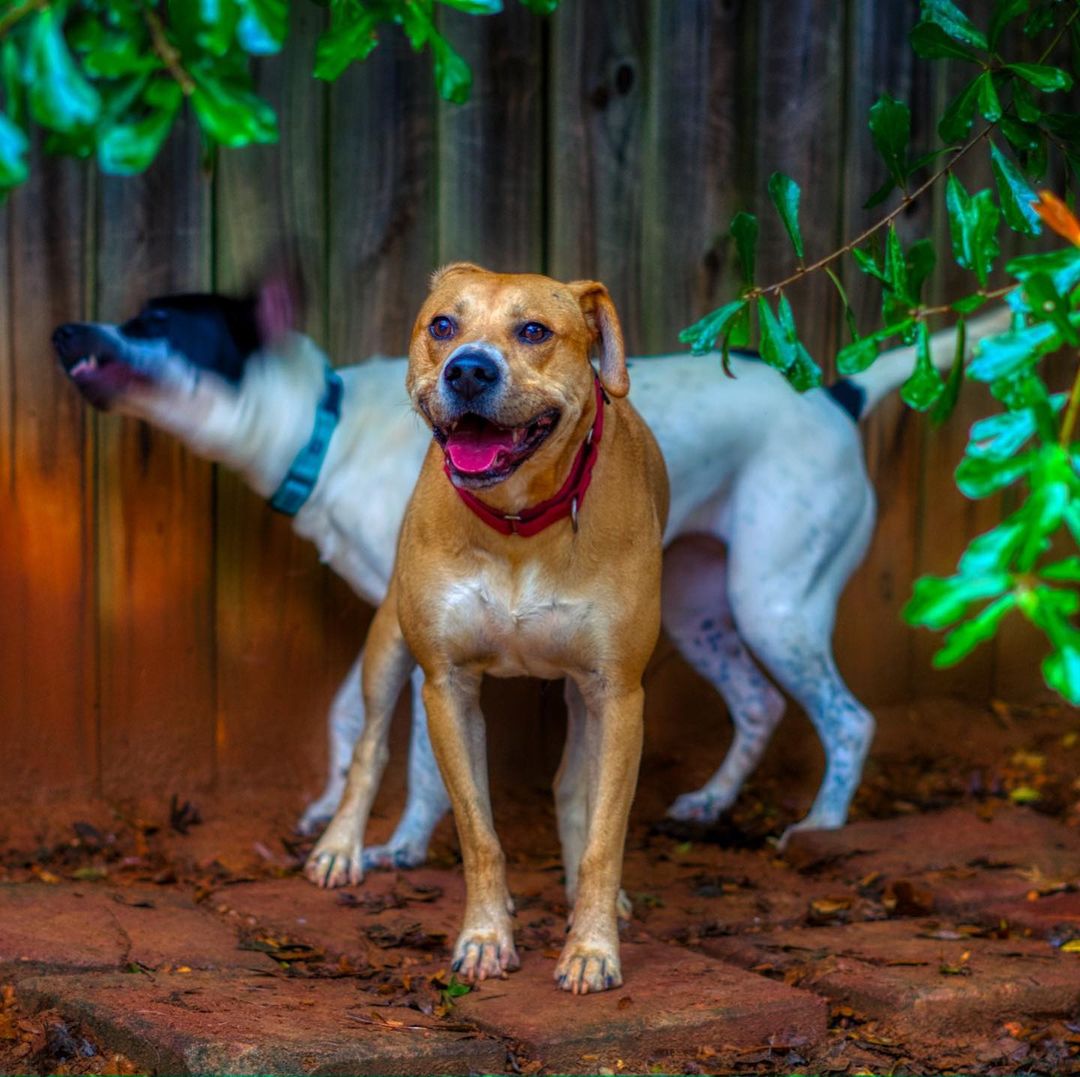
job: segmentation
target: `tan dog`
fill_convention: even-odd
[[[362,680],[368,722],[356,747],[342,803],[305,868],[313,882],[330,887],[362,879],[362,836],[387,755],[386,734],[394,703],[416,660],[422,668],[431,739],[455,812],[467,883],[465,921],[454,951],[453,969],[472,982],[518,967],[502,851],[493,826],[487,779],[484,726],[478,703],[481,675],[568,678],[581,695],[587,714],[586,817],[561,828],[573,925],[554,975],[562,988],[580,993],[621,985],[616,910],[628,814],[636,783],[642,742],[643,670],[657,639],[660,621],[661,544],[668,503],[667,479],[658,446],[637,413],[624,398],[629,388],[621,330],[606,288],[595,282],[560,283],[538,275],[498,275],[464,263],[439,271],[413,329],[407,383],[411,398],[435,434],[402,526],[394,576],[368,637]],[[588,355],[599,342],[601,380],[597,381]]]

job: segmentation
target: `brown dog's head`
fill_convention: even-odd
[[[459,485],[480,489],[503,481],[543,448],[545,456],[564,449],[594,393],[590,354],[598,344],[600,381],[610,396],[625,397],[629,387],[621,329],[606,287],[593,281],[563,283],[535,274],[496,274],[467,263],[457,263],[438,271],[412,331],[407,387],[414,404],[427,419],[445,453],[453,480]]]

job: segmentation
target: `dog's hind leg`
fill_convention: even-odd
[[[313,834],[323,829],[332,817],[339,803],[345,787],[347,773],[355,744],[364,729],[364,711],[361,687],[361,670],[364,653],[362,649],[337,692],[331,706],[328,718],[329,766],[326,784],[320,796],[308,805],[296,827],[302,834]]]
[[[717,541],[703,538],[679,541],[665,553],[663,583],[663,624],[670,638],[690,665],[716,688],[726,702],[734,727],[734,739],[720,767],[700,789],[679,796],[668,810],[669,817],[689,821],[712,822],[733,804],[746,778],[755,767],[784,711],[784,698],[758,668],[736,631],[727,596],[726,558]]]
[[[406,807],[391,838],[386,844],[364,849],[364,870],[372,868],[409,868],[418,866],[425,861],[433,829],[451,807],[431,745],[422,695],[423,673],[417,668],[412,675],[412,716],[408,767]]]
[[[415,664],[398,624],[396,594],[393,586],[377,612],[368,635],[362,678],[366,715],[364,730],[355,746],[342,799],[331,822],[311,853],[305,866],[305,875],[317,885],[328,888],[361,881],[363,877],[362,842],[371,807],[381,780],[389,753],[387,744],[390,722],[397,699]]]
[[[747,525],[733,535],[731,547],[730,598],[739,633],[779,684],[804,708],[823,744],[826,760],[825,776],[808,815],[786,831],[781,844],[797,829],[836,828],[844,824],[874,732],[874,718],[851,693],[837,671],[830,644],[838,598],[846,581],[863,556],[874,523],[874,498],[868,484],[840,489],[840,497],[815,514],[808,502],[798,530],[766,526],[752,511],[746,513]]]

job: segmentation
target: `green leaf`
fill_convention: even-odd
[[[1039,323],[1032,326],[1026,327],[985,339],[977,347],[975,356],[969,365],[967,371],[969,377],[980,381],[991,382],[1004,378],[1014,377],[1033,366],[1039,356],[1060,347],[1060,338],[1051,323]]]
[[[985,119],[991,122],[997,122],[1001,117],[1002,111],[1000,102],[991,72],[985,72],[977,81],[979,86],[978,93],[978,109]]]
[[[938,124],[938,133],[944,142],[960,142],[966,137],[972,125],[980,88],[981,75],[961,90],[947,107]]]
[[[29,99],[32,114],[42,125],[61,133],[73,133],[95,124],[101,112],[101,99],[97,91],[84,77],[69,51],[62,33],[61,16],[57,9],[46,7],[38,12],[30,28],[29,59]]]
[[[769,194],[789,236],[797,258],[801,261],[804,257],[803,242],[798,221],[800,194],[800,188],[791,178],[780,172],[774,172],[768,182]]]
[[[874,144],[895,184],[903,188],[907,178],[906,154],[910,133],[910,110],[906,104],[883,93],[869,111],[869,126]]]
[[[1047,685],[1057,692],[1070,703],[1080,706],[1080,647],[1073,645],[1067,645],[1052,653],[1042,662],[1042,672]]]
[[[1045,274],[1050,277],[1056,289],[1063,294],[1069,294],[1076,285],[1080,283],[1080,248],[1069,246],[1062,249],[1041,254],[1026,255],[1012,259],[1006,266],[1007,271],[1022,281],[1035,274]]]
[[[1023,123],[1007,115],[1003,115],[999,122],[999,126],[1002,132],[1013,147],[1018,150],[1025,153],[1032,153],[1039,149],[1040,143],[1040,133],[1037,127]]]
[[[925,59],[958,59],[971,62],[978,62],[979,56],[968,49],[958,44],[937,25],[931,22],[920,22],[910,32],[909,41],[916,54]]]
[[[537,15],[551,15],[557,8],[559,0],[519,0],[523,5]]]
[[[1030,0],[997,0],[989,23],[988,44],[991,49],[995,49],[1003,31],[1008,22],[1027,12],[1030,5]]]
[[[936,263],[936,251],[931,240],[924,238],[915,242],[909,249],[906,255],[908,282],[908,294],[915,304],[919,302],[924,284],[933,271]]]
[[[1004,461],[985,458],[965,457],[958,466],[955,472],[957,486],[965,496],[974,499],[985,497],[1013,484],[1030,473],[1034,460],[1034,454],[1028,453]]]
[[[1030,408],[1020,410],[1004,412],[975,422],[971,427],[966,455],[970,457],[997,461],[1006,460],[1017,453],[1036,432],[1035,416]]]
[[[679,340],[683,343],[690,344],[693,354],[700,355],[712,351],[718,338],[724,335],[738,315],[747,305],[747,300],[740,299],[731,302],[711,312],[697,322],[679,332]]]
[[[1038,123],[1043,117],[1042,110],[1035,104],[1031,89],[1026,83],[1014,80],[1012,85],[1013,101],[1018,118],[1025,123],[1030,124]]]
[[[761,337],[761,357],[769,365],[783,372],[788,371],[796,361],[798,357],[794,336],[794,325],[789,304],[785,296],[781,296],[778,305],[784,325],[774,314],[766,298],[763,296],[758,298],[758,312]]]
[[[837,356],[837,368],[840,374],[847,376],[858,373],[870,366],[877,357],[879,346],[881,342],[892,337],[905,335],[915,323],[913,319],[909,317],[898,323],[885,327],[842,348]]]
[[[1053,66],[1022,63],[1005,64],[1005,69],[1012,72],[1029,83],[1037,89],[1046,92],[1052,92],[1071,89],[1074,80],[1066,71]]]
[[[1052,564],[1044,566],[1040,571],[1040,576],[1047,580],[1055,581],[1080,583],[1080,556],[1072,555]]]
[[[502,0],[440,0],[441,3],[471,15],[490,15],[500,13],[503,9]]]
[[[934,629],[941,629],[959,619],[972,602],[998,597],[1010,589],[1011,575],[1004,572],[974,576],[956,576],[945,578],[926,576],[915,580],[912,596],[904,607],[903,616],[910,624],[924,626]]]
[[[988,49],[988,42],[985,36],[957,6],[949,0],[923,0],[921,8],[921,21],[931,23],[939,27],[949,38],[966,46],[978,49]]]
[[[884,284],[890,283],[883,270],[879,266],[873,253],[856,247],[851,252],[857,264],[862,272],[877,279]]]
[[[989,640],[995,635],[1001,621],[1017,604],[1016,595],[1007,593],[985,607],[977,616],[953,629],[946,637],[942,648],[933,656],[932,663],[936,669],[954,665],[965,657],[981,643]]]
[[[280,51],[288,32],[289,5],[287,0],[238,0],[242,13],[236,28],[236,36],[243,49],[251,55],[269,55]]]
[[[1021,513],[1017,513],[996,527],[974,538],[961,556],[958,566],[960,574],[966,576],[979,576],[1007,570],[1012,557],[1023,541],[1026,525]]]
[[[1068,301],[1057,291],[1050,277],[1045,274],[1036,273],[1028,276],[1023,285],[1023,293],[1032,314],[1040,321],[1047,321],[1053,324],[1064,341],[1074,346],[1080,344],[1080,336],[1069,320],[1070,307]]]
[[[950,174],[947,186],[946,199],[954,255],[958,264],[974,272],[981,286],[985,287],[992,264],[999,252],[997,234],[1000,212],[989,190],[983,190],[970,197],[955,176]]]
[[[436,87],[441,98],[456,104],[463,104],[469,99],[472,85],[472,73],[467,63],[441,34],[433,30],[429,40],[434,56],[434,70]]]
[[[787,373],[790,384],[800,393],[819,387],[823,384],[822,372],[801,341],[796,341],[796,360]]]
[[[953,414],[958,401],[964,377],[965,360],[966,324],[962,317],[956,325],[956,346],[953,360],[943,391],[933,406],[931,413],[933,424],[940,426]]]
[[[27,157],[29,145],[27,137],[23,130],[0,111],[0,194],[22,183],[27,179],[29,172]]]
[[[730,234],[734,238],[744,285],[748,287],[753,284],[755,271],[756,247],[758,236],[758,222],[755,215],[739,211],[733,218],[730,227]]]
[[[1015,165],[1000,151],[995,143],[991,141],[991,162],[1002,210],[1010,227],[1015,231],[1031,236],[1041,234],[1041,221],[1031,204],[1037,201],[1037,196]]]
[[[201,64],[191,66],[190,72],[196,84],[191,101],[201,127],[212,140],[227,146],[241,146],[253,143],[268,143],[276,141],[278,135],[276,115],[271,107],[259,98],[247,87],[221,77],[218,72]]]
[[[918,323],[916,335],[916,365],[911,375],[904,383],[901,389],[901,398],[912,408],[919,411],[927,411],[938,399],[944,390],[944,384],[939,373],[934,366],[931,357],[929,339],[929,330],[924,320]]]
[[[330,28],[320,36],[316,49],[315,77],[323,80],[332,81],[338,78],[351,63],[365,60],[377,44],[374,15],[349,8],[335,7]]]
[[[843,305],[843,311],[850,337],[855,342],[858,338],[858,331],[854,313],[847,294],[840,279],[830,267],[824,267],[826,273],[835,286]]]
[[[98,159],[101,170],[107,174],[128,175],[142,172],[153,162],[170,131],[181,102],[182,96],[179,86],[174,83],[168,83],[173,89],[171,107],[157,109],[137,122],[120,122],[109,128],[101,137],[98,144]]]
[[[904,319],[915,304],[909,288],[908,266],[899,237],[894,224],[890,223],[886,240],[884,272],[886,281],[886,288],[883,293],[883,319],[886,325]]]

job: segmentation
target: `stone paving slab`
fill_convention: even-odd
[[[858,821],[834,831],[804,831],[793,836],[784,856],[795,869],[805,872],[823,871],[852,881],[877,871],[891,878],[927,872],[974,868],[997,870],[1034,869],[1051,878],[1080,876],[1080,833],[1048,817],[1025,808],[1002,805],[984,813],[962,806],[938,813],[921,813],[884,820]]]
[[[0,886],[0,970],[12,975],[31,967],[47,970],[116,969],[134,962],[153,969],[182,965],[196,970],[266,965],[261,954],[238,951],[236,935],[211,912],[175,891],[161,888],[117,888],[96,882],[74,887],[28,883]]]
[[[980,921],[993,927],[1003,921],[1013,931],[1021,931],[1038,938],[1051,939],[1058,943],[1080,937],[1080,892],[1073,891],[1048,895],[1032,899],[1026,898],[989,904],[982,910]]]
[[[549,1071],[572,1073],[595,1073],[599,1067],[618,1068],[620,1061],[629,1072],[645,1072],[650,1064],[676,1053],[692,1059],[701,1046],[723,1055],[733,1049],[762,1048],[807,1050],[825,1038],[828,1014],[825,999],[684,949],[647,940],[622,943],[624,987],[599,994],[576,997],[554,988],[555,955],[525,954],[521,969],[505,980],[486,983],[459,1001],[456,1011],[485,1029],[516,1042],[529,1060],[540,1060]]]
[[[789,930],[760,935],[703,940],[700,948],[716,957],[759,971],[789,977],[802,987],[849,1006],[860,1014],[904,1025],[908,1029],[937,1035],[966,1034],[1017,1019],[1058,1017],[1073,1018],[1080,1015],[1080,954],[1061,953],[1042,940],[968,938],[939,923],[908,920]]]
[[[228,977],[206,973],[178,974],[86,974],[78,977],[77,989],[68,975],[30,978],[20,984],[20,998],[40,1007],[54,1007],[70,1020],[81,1022],[112,1049],[121,1051],[139,1065],[163,1074],[270,1074],[391,1074],[501,1072],[506,1068],[506,1047],[496,1039],[480,1037],[451,1024],[438,1029],[439,1021],[402,1007],[373,1007],[352,981],[259,977],[243,973]]]

